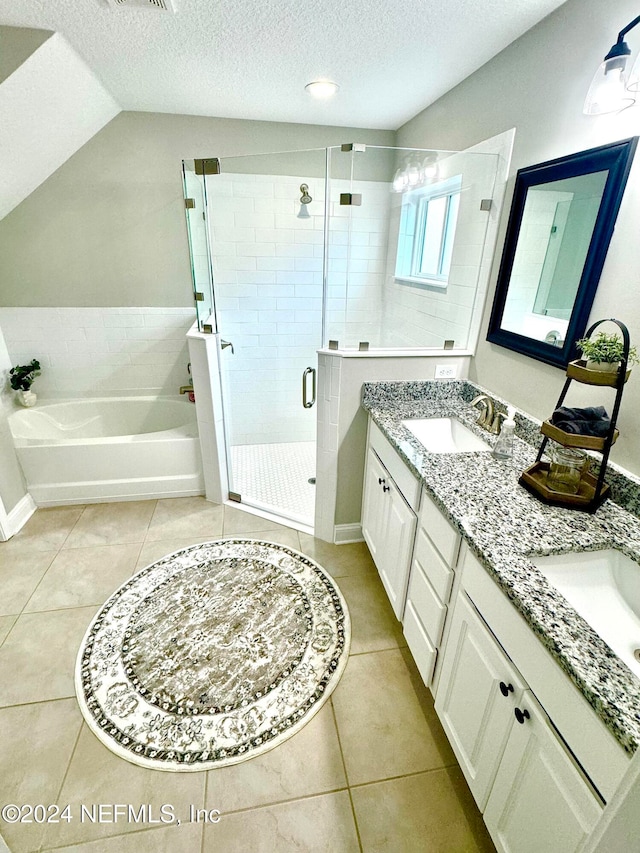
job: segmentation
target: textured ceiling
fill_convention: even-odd
[[[124,109],[239,118],[395,129],[446,92],[561,4],[560,0],[277,0],[174,0],[178,14],[133,8],[109,9],[105,0],[0,0],[0,24],[48,29],[61,32]],[[319,77],[333,78],[342,88],[330,102],[315,101],[304,90],[304,84]]]

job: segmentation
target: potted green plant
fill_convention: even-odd
[[[624,346],[622,338],[616,333],[609,334],[601,332],[592,338],[584,338],[576,341],[576,345],[580,350],[584,359],[586,369],[590,370],[616,372],[624,354]],[[627,363],[627,367],[639,363],[636,347],[631,346],[629,350]]]
[[[36,376],[40,374],[40,362],[34,358],[29,365],[18,365],[10,369],[10,385],[17,393],[18,398],[22,405],[29,407],[35,405],[37,398],[36,394],[30,390]]]

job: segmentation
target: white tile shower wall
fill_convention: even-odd
[[[301,400],[302,371],[316,364],[316,350],[321,344],[322,278],[322,251],[323,230],[324,196],[323,180],[305,177],[223,173],[207,180],[207,188],[217,317],[220,335],[233,343],[234,351],[225,348],[221,356],[224,375],[226,421],[231,445],[315,440],[315,409],[304,409]],[[308,206],[309,218],[300,219],[300,185],[308,183],[313,202]]]
[[[385,317],[383,345],[399,347],[443,347],[445,340],[454,340],[456,349],[467,347],[473,312],[481,276],[489,213],[479,209],[482,198],[493,198],[496,162],[495,156],[463,153],[450,156],[440,163],[439,181],[457,174],[463,174],[463,188],[456,229],[456,235],[448,284],[444,289],[404,283],[394,279],[402,194],[392,194],[389,240],[382,308]]]
[[[324,179],[305,176],[237,175],[223,173],[207,180],[207,186],[217,312],[221,336],[233,342],[235,353],[225,350],[222,361],[234,399],[227,408],[231,445],[313,440],[315,436],[315,410],[301,407],[302,372],[309,366],[316,366],[316,351],[321,344],[324,207]],[[327,327],[329,337],[340,339],[342,345],[357,346],[359,340],[377,340],[379,335],[381,290],[384,278],[389,209],[389,184],[378,182],[348,182],[335,180],[331,188]],[[300,183],[307,183],[313,200],[308,206],[309,218],[300,218]],[[362,206],[340,206],[338,193],[349,191],[362,194]]]
[[[42,397],[66,397],[147,394],[175,395],[188,380],[187,364],[189,360],[185,336],[194,321],[194,308],[0,308],[0,323],[13,364],[29,363],[34,357],[40,361],[42,371],[33,388]]]
[[[390,184],[386,182],[362,181],[347,182],[332,178],[329,235],[327,283],[328,287],[327,322],[327,338],[338,340],[341,348],[357,349],[360,341],[367,341],[374,347],[381,346],[382,315],[381,311],[391,207]],[[343,191],[361,195],[361,205],[340,205],[340,195]]]

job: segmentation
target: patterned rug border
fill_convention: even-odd
[[[205,772],[218,768],[234,765],[269,752],[300,731],[323,707],[339,683],[348,662],[351,640],[351,623],[349,611],[346,601],[334,578],[326,569],[311,557],[294,548],[264,539],[251,539],[243,537],[210,540],[174,550],[141,568],[111,594],[92,619],[83,637],[76,659],[74,677],[76,697],[84,720],[93,733],[110,751],[134,765],[165,772]],[[307,709],[299,712],[299,719],[287,724],[280,733],[258,745],[246,748],[242,754],[190,764],[166,761],[162,762],[134,752],[122,746],[98,724],[87,703],[82,678],[83,660],[86,647],[96,624],[123,592],[138,578],[151,570],[155,566],[193,549],[215,546],[223,544],[245,544],[253,546],[266,546],[288,554],[306,563],[322,576],[339,601],[343,616],[344,642],[336,667],[331,672],[319,698],[309,700]],[[318,682],[318,690],[322,683]]]

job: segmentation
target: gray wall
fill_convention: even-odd
[[[619,114],[595,118],[582,115],[583,101],[594,71],[622,28],[639,13],[634,0],[571,0],[426,110],[399,129],[397,144],[461,149],[510,127],[517,128],[507,198],[513,192],[513,177],[519,168],[637,134],[640,130],[640,105]],[[640,344],[640,241],[637,234],[640,217],[640,155],[636,155],[592,312],[591,321],[612,316],[626,323],[636,344]],[[481,329],[481,340],[469,376],[542,420],[550,414],[564,382],[563,372],[485,341],[486,333],[501,253],[499,248],[494,259],[491,285]],[[611,460],[640,475],[640,367],[636,367],[626,388],[619,421],[621,436],[612,450]],[[571,405],[585,403],[613,405],[608,392],[582,388],[566,401]],[[628,41],[635,56],[640,45],[640,29],[629,34]],[[503,211],[498,247],[503,244],[509,205]]]
[[[45,41],[52,35],[51,31],[27,28],[0,26],[0,83],[6,79],[13,72]]]
[[[392,146],[394,132],[158,114],[125,112],[118,115],[0,223],[0,305],[6,307],[33,306],[184,306],[193,305],[181,179],[181,160],[199,157],[227,156],[333,145],[354,140]]]

